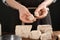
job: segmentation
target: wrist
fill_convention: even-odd
[[[47,8],[46,7],[48,6],[46,4],[42,3],[37,7]]]
[[[18,7],[18,10],[22,9],[23,5],[20,4]]]
[[[42,2],[41,4],[42,6],[47,7],[48,6],[46,2]]]
[[[41,3],[43,4],[47,7],[52,4],[53,0],[46,0],[43,2]]]

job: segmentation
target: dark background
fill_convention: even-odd
[[[53,29],[56,30],[60,30],[60,0],[57,0],[56,3],[55,3],[50,6],[50,9],[52,20]]]
[[[54,3],[49,6],[51,15],[53,28],[54,31],[60,30],[60,0],[57,0],[56,3]],[[7,8],[7,6],[2,3],[1,0],[0,1],[0,23],[2,21],[1,18],[2,20],[5,16],[6,15],[9,13],[10,14],[9,12],[13,13],[11,12],[15,13],[9,8]],[[17,14],[13,14],[11,15],[15,15]],[[9,19],[8,16],[6,17]],[[6,11],[9,10],[11,11]],[[9,21],[10,21],[11,20],[9,20]]]

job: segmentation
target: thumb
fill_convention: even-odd
[[[30,16],[32,14],[27,10],[25,14],[28,16]]]

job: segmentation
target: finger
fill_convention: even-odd
[[[38,7],[35,11],[34,13],[36,17],[39,17],[40,13],[41,15],[41,11],[43,8],[42,7]]]
[[[36,18],[35,18],[31,21],[35,22],[36,20]]]
[[[42,13],[43,14],[39,16],[39,18],[43,18],[46,17],[48,13],[47,8],[44,8],[44,9]]]
[[[36,19],[35,17],[33,21],[36,21]]]
[[[29,15],[31,16],[27,17],[29,20],[36,21],[36,19],[33,15]]]
[[[36,12],[38,12],[42,9],[44,8],[42,6],[38,6],[35,11]]]
[[[38,19],[41,14],[42,16],[42,12],[40,11],[37,13],[36,11],[35,14],[36,18]]]
[[[25,14],[26,16],[30,16],[31,14],[27,12]]]
[[[44,12],[43,13],[40,17],[41,18],[45,18],[47,16],[48,12],[47,10]]]
[[[31,14],[28,9],[25,14],[28,16],[32,15]]]
[[[24,17],[20,17],[20,20],[25,23],[32,23],[33,21],[27,19],[25,15]]]

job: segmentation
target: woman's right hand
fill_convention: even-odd
[[[32,23],[37,20],[34,18],[34,17],[25,6],[21,5],[21,7],[19,9],[19,17],[22,22],[27,23]],[[31,15],[31,20],[29,20],[29,18]]]

